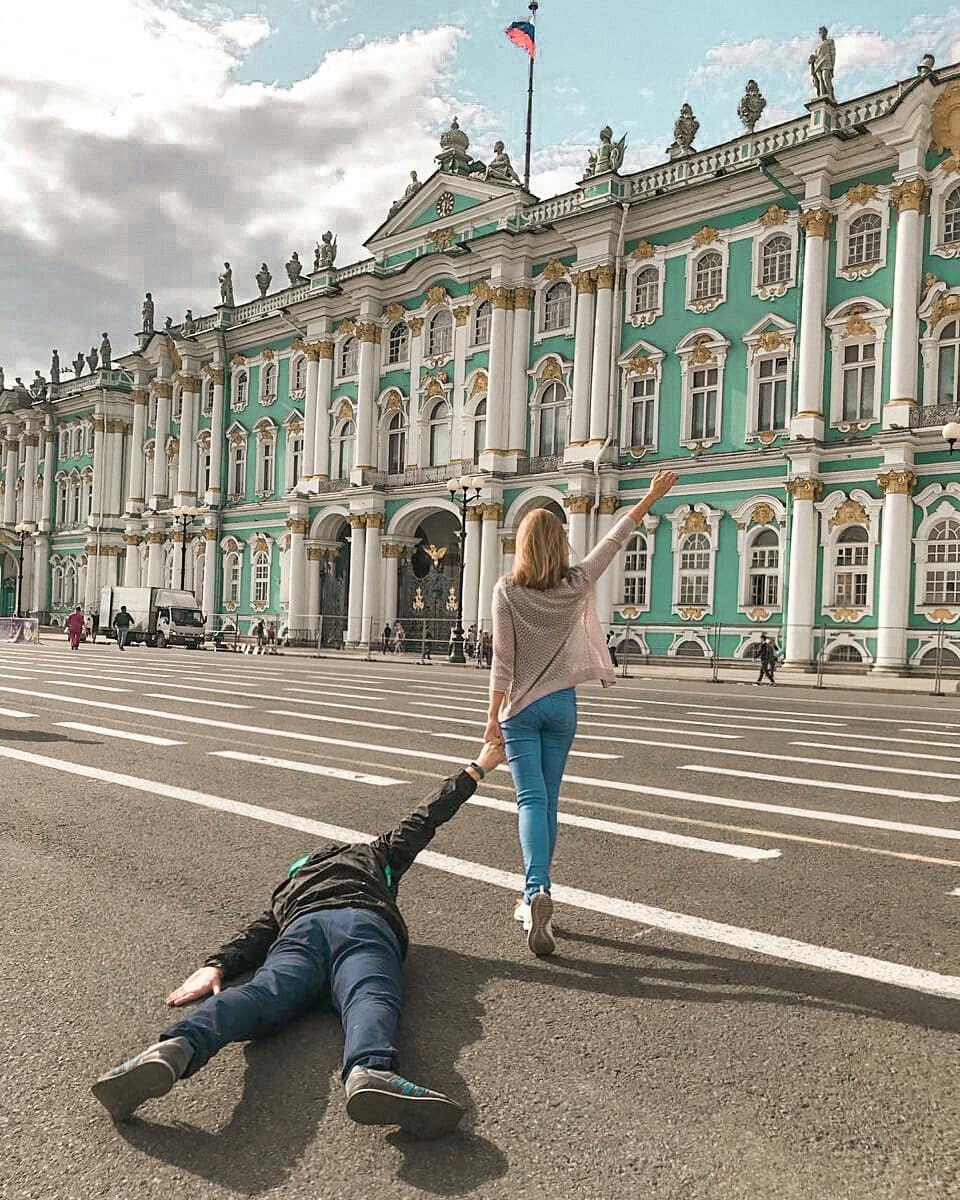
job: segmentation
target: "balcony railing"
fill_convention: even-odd
[[[939,428],[948,423],[960,421],[960,408],[953,406],[917,406],[911,410],[909,418],[909,428],[914,429],[920,429]]]
[[[559,471],[564,461],[564,455],[549,455],[547,456],[538,456],[527,458],[520,458],[517,463],[516,474],[521,475],[530,475]]]
[[[395,487],[412,486],[420,484],[429,484],[446,483],[447,479],[451,477],[455,470],[454,466],[448,465],[420,468],[409,468],[403,472],[383,475],[382,478],[387,487]],[[456,469],[458,473],[462,473],[460,464]]]

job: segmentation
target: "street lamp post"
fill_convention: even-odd
[[[943,426],[941,433],[944,440],[947,441],[949,448],[949,454],[953,454],[955,444],[960,438],[960,423],[952,421]]]
[[[459,478],[452,478],[447,481],[447,488],[455,502],[459,493],[460,515],[460,543],[459,570],[456,623],[453,641],[449,654],[450,663],[464,664],[466,660],[464,653],[463,606],[463,594],[465,567],[467,509],[470,500],[479,498],[485,481],[483,476],[464,476]]]
[[[19,537],[17,582],[16,597],[16,616],[19,620],[22,616],[22,597],[24,540],[31,531],[31,526],[22,522],[15,526],[15,531]]]
[[[185,506],[171,510],[175,528],[181,532],[180,591],[185,590],[186,539],[187,529],[194,519],[200,514],[201,510],[194,506]]]

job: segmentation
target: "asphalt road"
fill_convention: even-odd
[[[0,1011],[0,1195],[11,1200],[276,1197],[317,1200],[445,1196],[688,1200],[912,1200],[960,1196],[960,701],[693,683],[623,682],[614,689],[580,688],[580,730],[563,789],[555,876],[559,949],[551,961],[532,958],[511,915],[520,867],[509,774],[491,776],[405,879],[400,896],[412,935],[401,1045],[403,1073],[452,1094],[469,1109],[460,1133],[430,1145],[350,1124],[343,1111],[337,1019],[320,1011],[263,1043],[232,1047],[128,1125],[115,1127],[88,1091],[97,1074],[151,1042],[170,1019],[163,997],[232,931],[259,913],[286,867],[320,838],[391,828],[437,779],[471,756],[483,728],[485,673],[402,661],[355,662],[87,646],[75,653],[59,642],[0,650],[0,947],[7,1002]]]

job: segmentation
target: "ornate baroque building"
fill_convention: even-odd
[[[941,631],[960,664],[960,463],[950,459],[940,428],[957,413],[960,372],[960,66],[934,72],[925,65],[914,78],[844,104],[818,98],[796,119],[699,152],[691,145],[697,122],[687,110],[665,165],[620,175],[621,147],[606,130],[578,188],[542,203],[525,193],[499,158],[484,169],[456,122],[443,137],[434,175],[412,184],[367,242],[368,259],[336,268],[336,243],[325,237],[311,274],[288,263],[289,288],[234,304],[231,278],[214,313],[154,332],[151,305],[136,351],[31,394],[20,385],[2,392],[4,577],[24,540],[24,608],[59,620],[74,602],[94,609],[103,584],[175,584],[194,589],[211,624],[272,616],[294,632],[324,628],[359,643],[388,621],[450,620],[458,580],[460,504],[445,489],[448,475],[483,475],[483,486],[466,513],[464,623],[488,621],[495,578],[510,567],[517,524],[532,507],[548,505],[566,520],[574,553],[582,556],[659,466],[678,470],[681,480],[599,587],[599,612],[653,656],[709,654],[719,624],[721,654],[748,655],[763,630],[776,634],[797,666],[815,659],[824,630],[826,658],[897,671],[924,661]],[[172,508],[201,510],[174,523]]]

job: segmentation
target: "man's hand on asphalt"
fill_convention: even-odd
[[[192,1001],[220,992],[222,983],[222,972],[218,967],[206,966],[199,969],[186,979],[183,984],[168,995],[166,1002],[168,1006],[182,1006]]]

